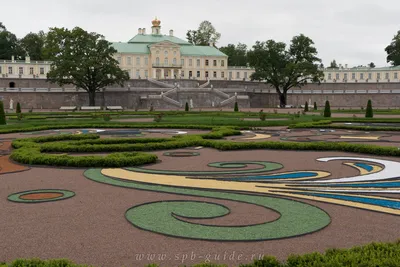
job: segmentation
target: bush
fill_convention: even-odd
[[[189,110],[189,106],[187,101],[185,104],[185,111],[188,112]]]
[[[304,112],[308,112],[309,110],[308,102],[306,100],[305,105]]]
[[[0,101],[0,125],[5,125],[6,123],[6,117],[4,109],[4,106],[2,101]]]
[[[319,110],[317,108],[317,104],[318,103],[314,102],[314,111],[315,111]]]
[[[331,113],[330,104],[328,100],[327,100],[325,104],[324,113],[324,117],[331,117]]]
[[[104,114],[103,116],[103,120],[106,121],[110,121],[111,119],[111,115],[109,114]]]
[[[260,113],[259,117],[261,121],[265,121],[267,116],[267,114],[263,112],[261,113]]]
[[[368,100],[366,111],[365,117],[368,118],[373,118],[373,114],[372,101],[370,100]]]
[[[21,106],[19,102],[17,102],[16,111],[17,114],[20,114],[21,112]]]
[[[163,117],[163,114],[159,114],[154,117],[154,122],[161,122]]]
[[[234,112],[239,112],[239,109],[238,104],[239,103],[235,102],[234,107]]]

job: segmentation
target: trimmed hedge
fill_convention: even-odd
[[[365,117],[368,118],[373,118],[373,114],[372,101],[370,100],[368,100],[366,111]]]
[[[325,104],[324,113],[324,117],[331,117],[331,113],[330,104],[328,100],[327,100]]]
[[[23,111],[21,111],[21,106],[19,102],[17,102],[16,111],[17,114],[19,114]]]
[[[6,118],[4,109],[4,105],[2,101],[0,101],[0,125],[5,125],[6,123]]]
[[[372,243],[364,246],[354,247],[350,249],[329,249],[322,253],[317,252],[301,255],[291,255],[284,261],[279,261],[274,257],[270,256],[266,256],[262,259],[256,260],[252,263],[239,265],[239,267],[326,267],[339,267],[343,266],[366,267],[400,267],[400,241],[392,243]],[[0,267],[85,267],[88,265],[77,265],[70,261],[64,259],[58,260],[49,260],[45,261],[37,259],[24,260],[19,258],[10,264],[0,264]],[[202,263],[191,267],[226,267],[226,265],[221,265],[209,263]],[[159,265],[155,264],[151,264],[146,267],[158,267]]]
[[[16,149],[11,153],[11,158],[16,161],[24,164],[79,167],[121,167],[142,165],[148,163],[156,162],[157,156],[151,154],[139,153],[137,151],[147,151],[164,150],[200,146],[213,148],[225,151],[232,150],[266,149],[281,150],[324,151],[338,151],[358,153],[386,156],[400,156],[400,150],[396,147],[384,147],[372,145],[332,142],[285,142],[275,141],[253,142],[234,142],[223,140],[215,140],[221,139],[226,136],[239,135],[240,131],[233,128],[225,127],[219,127],[213,129],[212,133],[207,134],[166,138],[126,139],[127,138],[99,139],[99,135],[63,135],[39,137],[13,140],[12,146]],[[77,156],[44,154],[47,152],[71,153],[110,152],[116,152],[103,157],[101,156]],[[323,121],[319,123],[328,123]]]

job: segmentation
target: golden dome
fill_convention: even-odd
[[[157,17],[152,21],[152,25],[155,27],[159,27],[161,23],[161,21],[157,19]]]

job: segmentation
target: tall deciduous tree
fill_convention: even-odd
[[[282,42],[277,42],[273,40],[269,40],[265,42],[261,42],[257,41],[252,50],[248,52],[248,58],[250,66],[255,67],[255,72],[251,75],[252,80],[266,81],[264,82],[275,88],[279,96],[280,106],[285,107],[287,100],[287,91],[294,87],[301,87],[305,85],[309,82],[320,82],[324,76],[323,71],[319,70],[318,66],[321,61],[317,56],[317,51],[312,40],[303,34],[293,37],[289,48],[287,49],[286,44]]]
[[[336,60],[334,60],[329,64],[331,65],[327,68],[338,68],[338,66],[336,62]]]
[[[44,32],[42,31],[38,33],[28,33],[25,37],[20,40],[21,47],[24,51],[26,55],[29,55],[32,60],[43,60],[45,59],[43,53],[44,45],[46,36]]]
[[[385,50],[387,53],[387,62],[394,66],[396,66],[400,65],[400,30],[399,30],[392,40],[392,41],[385,49]]]
[[[238,43],[238,45],[230,44],[224,47],[221,47],[219,50],[228,56],[228,65],[231,66],[247,66],[248,62],[247,57],[247,46],[246,44]]]
[[[17,38],[13,33],[9,32],[5,26],[1,23],[0,24],[0,59],[3,59],[10,60],[14,55],[15,59],[20,59],[24,58],[24,53],[20,46],[19,42]]]
[[[201,22],[197,30],[188,30],[187,34],[187,38],[188,42],[193,44],[196,45],[204,45],[202,46],[208,45],[211,43],[217,43],[221,36],[221,34],[217,32],[215,28],[212,24],[212,23],[206,20],[206,21]]]
[[[51,28],[46,39],[46,52],[50,57],[53,62],[47,76],[47,80],[62,86],[68,84],[72,84],[87,91],[89,95],[89,106],[95,106],[95,96],[96,92],[107,86],[115,84],[123,85],[125,81],[129,80],[129,76],[128,72],[121,70],[116,59],[112,57],[117,51],[112,47],[110,42],[106,41],[102,35],[95,33],[89,33],[78,27],[71,30],[63,28]]]

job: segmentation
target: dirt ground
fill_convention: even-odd
[[[0,261],[9,262],[18,258],[68,258],[77,263],[109,267],[132,266],[138,267],[155,262],[165,266],[190,265],[203,262],[207,259],[230,266],[237,266],[241,263],[247,263],[263,255],[273,255],[280,259],[284,259],[291,254],[299,254],[317,251],[321,252],[330,248],[347,248],[376,241],[391,242],[399,238],[400,216],[365,210],[357,208],[305,199],[293,198],[298,201],[316,206],[327,212],[331,218],[331,223],[325,228],[317,232],[303,236],[284,239],[254,242],[224,242],[192,240],[166,236],[138,229],[126,220],[125,213],[131,207],[149,202],[175,200],[194,200],[218,203],[230,208],[231,213],[225,217],[207,220],[206,224],[225,225],[248,225],[276,220],[280,215],[275,211],[253,205],[231,201],[137,190],[97,183],[84,177],[83,173],[86,169],[35,167],[30,168],[11,162],[7,155],[0,157],[0,180],[2,185],[0,192]],[[174,157],[164,156],[164,151],[151,152],[159,156],[160,162],[145,168],[159,170],[213,171],[222,169],[207,167],[209,163],[225,161],[263,161],[278,162],[284,166],[279,172],[319,170],[332,173],[328,178],[336,178],[354,176],[360,174],[356,169],[343,165],[343,161],[319,162],[317,158],[328,157],[353,157],[376,158],[400,162],[398,158],[370,156],[338,152],[315,152],[260,150],[228,151],[224,152],[213,149],[204,148],[199,150],[183,149],[167,151],[184,151],[199,152],[200,156],[188,157]],[[6,200],[10,194],[37,189],[56,189],[73,191],[77,195],[66,200],[36,204],[16,203]],[[304,131],[288,132],[280,128],[275,131],[284,131],[286,137],[299,136],[311,136],[320,140],[331,139],[333,132],[322,136],[313,131]],[[400,139],[395,133],[379,133],[383,137],[397,144]],[[0,150],[6,154],[10,153],[10,142],[2,140],[0,146]],[[400,194],[374,194],[378,196],[400,199]],[[32,135],[12,134],[6,138],[26,138]],[[336,131],[334,135],[348,135],[348,131]],[[278,135],[266,140],[279,140]],[[252,132],[244,136],[255,136]],[[192,134],[200,131],[187,131]],[[369,133],[375,137],[378,133]],[[157,259],[165,256],[164,260]]]

